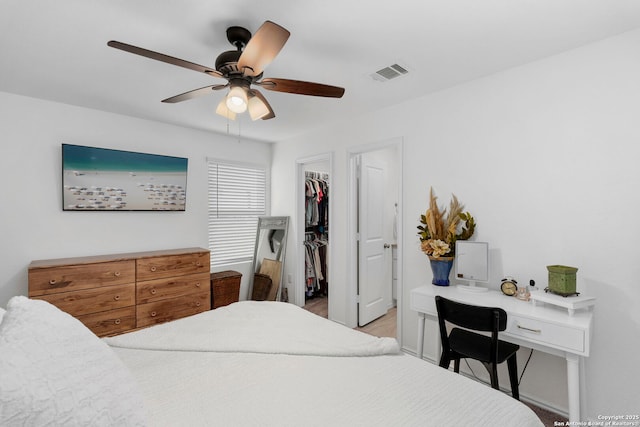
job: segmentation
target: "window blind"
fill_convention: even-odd
[[[212,161],[208,161],[208,243],[211,254],[211,267],[248,261],[253,259],[258,217],[266,215],[266,169],[262,167],[231,164]]]

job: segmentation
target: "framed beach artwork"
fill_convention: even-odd
[[[63,210],[68,211],[185,211],[188,159],[177,157],[67,144],[62,144],[62,172]]]

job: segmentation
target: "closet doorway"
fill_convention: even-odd
[[[330,259],[331,225],[331,180],[333,163],[331,152],[320,155],[297,160],[296,207],[296,237],[297,259],[295,287],[295,304],[302,307],[308,304],[313,306],[312,311],[324,317],[329,318],[331,297],[330,287],[331,281]]]

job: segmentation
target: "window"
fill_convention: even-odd
[[[225,163],[209,160],[208,165],[208,245],[211,252],[211,267],[249,261],[253,259],[258,217],[266,215],[266,168],[261,166],[255,166]]]

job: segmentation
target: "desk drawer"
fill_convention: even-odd
[[[410,306],[412,310],[428,314],[433,316],[437,316],[437,310],[435,304],[435,294],[416,292],[411,292]]]
[[[585,330],[527,318],[514,315],[510,315],[507,327],[505,333],[518,337],[537,342],[558,349],[581,353],[585,351]]]

